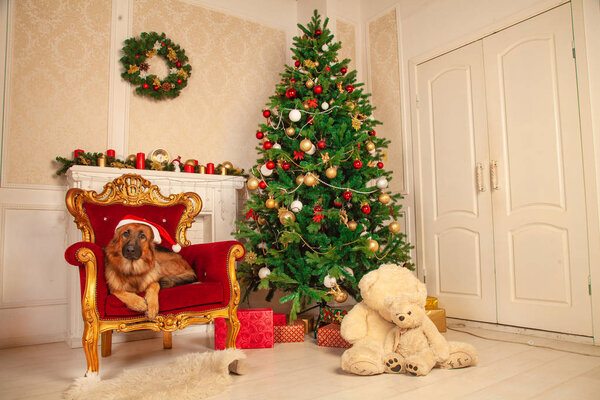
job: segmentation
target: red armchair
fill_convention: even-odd
[[[126,174],[105,185],[101,193],[74,188],[67,191],[66,204],[83,236],[83,241],[73,244],[66,250],[65,258],[71,264],[79,267],[80,276],[84,327],[82,342],[87,361],[86,375],[99,372],[98,337],[102,338],[102,356],[110,356],[112,331],[125,332],[146,329],[163,332],[165,349],[172,346],[171,332],[191,324],[212,322],[216,318],[225,318],[228,328],[226,347],[234,347],[240,325],[236,315],[240,297],[240,290],[235,271],[235,262],[244,256],[244,248],[239,242],[231,241],[192,245],[184,236],[202,207],[201,198],[195,193],[183,193],[166,197],[161,194],[157,186],[136,174]],[[159,294],[159,314],[154,321],[148,320],[144,315],[128,309],[119,299],[109,293],[104,274],[104,248],[113,237],[116,224],[127,214],[133,214],[163,226],[182,247],[180,254],[196,271],[198,282],[161,290]]]

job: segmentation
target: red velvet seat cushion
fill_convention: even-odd
[[[178,311],[204,311],[208,309],[215,309],[228,304],[229,299],[224,299],[223,282],[197,282],[195,283],[160,290],[159,295],[159,313],[175,313]],[[142,315],[129,309],[115,296],[111,294],[106,297],[106,301],[104,309],[105,314],[102,318],[137,316]]]

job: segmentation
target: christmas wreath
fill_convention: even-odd
[[[177,97],[181,89],[187,86],[187,80],[191,74],[192,67],[187,63],[188,59],[183,49],[172,41],[163,33],[159,34],[155,32],[142,32],[139,38],[130,38],[125,40],[124,55],[120,60],[124,68],[124,72],[121,75],[124,79],[137,86],[136,91],[140,95],[153,97],[158,100]],[[168,65],[169,74],[161,79],[155,75],[148,73],[149,67],[148,60],[157,55],[163,57]]]

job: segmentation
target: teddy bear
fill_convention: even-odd
[[[435,360],[434,364],[448,368],[471,365],[478,361],[474,348],[446,342],[433,323],[425,314],[424,306],[427,295],[425,285],[418,280],[410,270],[393,264],[385,264],[363,276],[358,286],[363,300],[354,306],[343,319],[340,330],[341,336],[353,346],[342,354],[341,366],[344,371],[359,375],[372,375],[384,373],[402,373],[409,370],[417,375],[429,370],[417,358],[402,352],[405,345],[411,346],[412,340],[427,344],[430,351],[427,356]],[[396,325],[407,320],[408,311],[415,330],[408,335],[408,329],[402,334],[404,328]],[[401,312],[407,303],[416,310],[407,310],[404,317]],[[417,318],[422,313],[423,318]]]

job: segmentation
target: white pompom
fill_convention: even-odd
[[[328,275],[324,278],[323,283],[326,288],[332,288],[337,282],[336,278],[329,275]]]
[[[270,269],[266,267],[262,267],[258,272],[258,275],[260,279],[264,279],[265,278],[269,275],[271,274],[271,273]]]
[[[260,169],[261,172],[263,176],[270,176],[273,172],[274,171],[269,169],[265,166],[267,165],[262,165]]]
[[[385,177],[381,177],[377,179],[376,184],[377,188],[382,189],[384,189],[388,187],[388,181]]]
[[[321,107],[323,110],[327,110],[329,108],[329,104],[327,102],[323,102],[321,105]]]
[[[181,246],[177,243],[172,246],[172,248],[173,252],[177,253],[181,250]]]
[[[292,109],[289,114],[289,118],[292,122],[296,122],[300,120],[301,118],[301,112],[297,109]]]
[[[297,213],[301,211],[303,207],[303,203],[302,202],[298,200],[294,200],[290,205],[290,210],[295,213]]]

